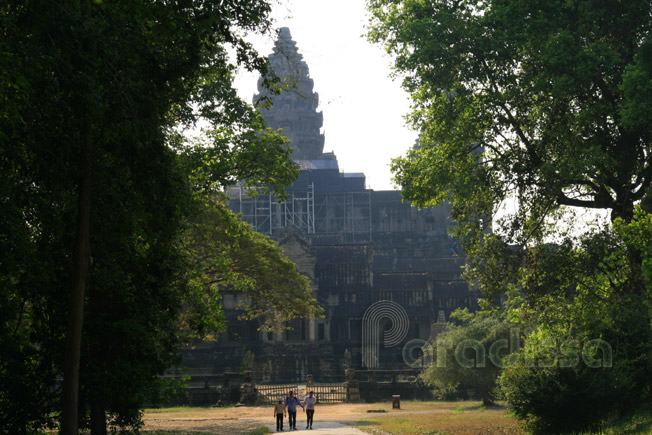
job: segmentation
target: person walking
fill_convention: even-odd
[[[296,414],[297,410],[296,406],[299,405],[305,410],[304,406],[294,394],[292,390],[289,393],[289,397],[286,398],[285,405],[287,412],[290,430],[296,430]]]
[[[279,397],[278,403],[275,406],[274,410],[274,414],[276,418],[276,431],[283,431],[283,419],[285,412],[285,406],[284,406],[282,397]]]
[[[316,401],[316,398],[313,391],[310,391],[308,396],[306,396],[303,402],[305,406],[305,410],[307,417],[307,422],[306,429],[312,429],[313,420]]]

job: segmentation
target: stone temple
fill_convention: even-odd
[[[272,129],[281,128],[293,146],[293,160],[302,167],[299,178],[289,189],[289,197],[280,203],[273,197],[261,195],[255,198],[246,195],[239,185],[230,190],[230,208],[237,212],[259,232],[269,235],[279,243],[301,272],[311,278],[314,294],[325,311],[325,318],[296,320],[288,330],[273,332],[258,331],[259,323],[239,321],[236,307],[243,296],[236,294],[224,294],[223,304],[228,322],[228,331],[220,335],[216,341],[199,343],[184,354],[184,363],[191,375],[239,372],[244,368],[251,369],[255,383],[284,383],[305,381],[307,375],[312,374],[317,382],[343,382],[345,368],[384,370],[398,370],[408,368],[403,353],[406,344],[413,340],[427,340],[437,332],[452,311],[459,307],[475,308],[477,294],[460,276],[465,259],[457,244],[446,232],[451,223],[447,206],[420,210],[403,201],[399,191],[376,191],[365,188],[365,174],[340,172],[336,156],[332,152],[324,153],[323,116],[318,110],[319,102],[308,68],[287,28],[282,28],[270,58],[273,69],[284,79],[296,84],[296,89],[269,96],[259,80],[256,98],[268,97],[274,104],[261,112]]]

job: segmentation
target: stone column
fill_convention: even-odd
[[[308,336],[310,343],[314,343],[316,340],[316,321],[313,317],[309,320],[308,327]]]

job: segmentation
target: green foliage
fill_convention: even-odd
[[[94,432],[103,432],[107,416],[113,425],[139,427],[141,405],[158,401],[167,388],[157,377],[178,360],[180,315],[213,295],[188,285],[188,257],[184,256],[180,243],[194,204],[193,192],[215,189],[239,179],[280,191],[298,174],[285,139],[265,128],[257,111],[239,98],[231,83],[237,66],[266,72],[266,63],[243,38],[242,32],[268,32],[270,5],[266,0],[186,2],[134,1],[8,1],[0,5],[0,206],[0,430],[20,434],[53,425],[59,417],[61,390],[54,388],[62,370],[72,276],[79,262],[73,255],[78,223],[79,186],[83,173],[90,175],[90,252],[85,301],[85,315],[81,353],[81,420],[89,417]],[[209,122],[211,133],[199,146],[186,146],[179,131],[195,124],[202,117]],[[221,326],[213,320],[197,318],[215,314],[218,304],[212,303],[188,323],[200,333]],[[265,246],[270,255],[279,253],[258,240],[249,247]],[[91,156],[87,166],[79,163],[82,156]],[[262,284],[277,284],[272,280],[258,279]]]
[[[496,383],[507,356],[512,352],[518,351],[518,335],[515,343],[509,332],[519,334],[518,330],[511,328],[509,323],[489,311],[472,314],[465,309],[454,312],[451,317],[460,320],[462,324],[449,324],[446,331],[438,335],[434,348],[431,365],[420,374],[420,379],[427,385],[434,387],[435,393],[444,398],[452,396],[462,388],[473,388],[485,405],[493,404],[496,396]]]
[[[518,283],[522,293],[511,291],[500,309],[484,300],[479,301],[483,311],[473,314],[463,310],[452,316],[463,324],[451,326],[438,342],[436,363],[422,374],[425,381],[442,392],[453,392],[461,386],[476,387],[479,392],[492,390],[498,376],[500,389],[515,414],[534,433],[573,433],[596,429],[650,397],[649,373],[652,368],[652,330],[651,326],[649,264],[652,229],[650,215],[635,207],[633,219],[629,224],[620,219],[614,223],[614,229],[587,234],[577,241],[566,240],[558,245],[541,245],[526,251],[522,260],[527,266],[515,270],[503,283]],[[501,330],[511,355],[495,365],[489,356]],[[646,264],[642,274],[631,270],[639,264]],[[467,355],[457,353],[461,343],[465,344]],[[474,363],[467,367],[459,362],[469,359]],[[627,260],[633,254],[640,260],[633,262]],[[487,364],[479,365],[478,360],[484,360]],[[478,359],[478,351],[485,355]]]
[[[604,419],[620,414],[627,405],[650,397],[651,348],[650,229],[652,126],[649,122],[652,104],[652,5],[648,0],[594,2],[590,1],[473,1],[367,0],[372,20],[368,37],[395,56],[395,74],[412,95],[413,110],[408,119],[421,133],[419,147],[393,161],[393,170],[406,199],[422,207],[449,201],[456,224],[453,231],[462,241],[469,262],[464,275],[487,296],[486,307],[498,302],[502,294],[521,294],[523,304],[505,308],[506,319],[531,328],[514,363],[503,373],[500,384],[516,414],[538,433],[576,432],[599,426]],[[581,235],[570,217],[568,206],[611,212],[611,227],[591,228]],[[612,346],[613,367],[591,368],[582,352],[598,352],[588,344],[600,339]]]
[[[103,420],[102,416],[96,416],[96,408],[106,410],[112,427],[138,427],[140,423],[140,410],[145,403],[161,401],[168,386],[158,378],[167,368],[179,362],[177,350],[182,342],[178,332],[178,316],[188,290],[183,277],[185,262],[178,249],[178,239],[185,212],[189,205],[187,181],[174,151],[162,151],[143,159],[126,159],[119,164],[117,155],[106,156],[111,166],[104,177],[103,168],[98,162],[95,172],[99,178],[108,180],[94,189],[94,211],[91,236],[92,262],[89,273],[80,374],[83,401],[88,403],[91,419]]]
[[[493,215],[494,207],[507,198],[515,198],[520,205],[508,223],[512,237],[523,240],[536,233],[543,219],[559,205],[610,209],[613,215],[631,219],[634,202],[643,198],[651,181],[649,173],[652,129],[647,121],[650,101],[649,35],[652,25],[650,2],[643,0],[624,2],[612,1],[596,5],[589,1],[464,1],[368,0],[371,15],[370,40],[384,44],[388,52],[396,56],[395,71],[412,97],[414,108],[408,119],[421,131],[420,148],[393,162],[393,169],[406,198],[423,207],[450,199],[455,217],[464,222]]]
[[[649,394],[649,383],[647,378],[650,368],[648,356],[650,351],[622,333],[602,337],[601,346],[587,346],[587,340],[580,337],[558,341],[560,336],[541,327],[527,338],[522,352],[514,365],[505,369],[500,380],[501,388],[515,415],[524,421],[527,428],[534,433],[542,434],[555,433],[573,433],[599,429],[607,421],[626,412],[638,403],[645,401]],[[639,329],[637,339],[650,341],[650,334]],[[632,329],[637,327],[633,324],[628,324]]]
[[[635,209],[634,219],[628,223],[621,220],[614,221],[614,230],[622,239],[626,249],[633,256],[640,261],[641,286],[643,286],[648,298],[652,298],[652,213],[648,211],[644,211],[642,207]],[[612,253],[611,261],[615,263],[618,259],[614,258]],[[647,309],[652,309],[649,304]]]
[[[553,275],[558,279],[550,283],[549,291],[533,293],[527,310],[519,315],[533,318],[535,327],[525,340],[524,346],[513,365],[505,369],[500,380],[501,388],[515,413],[535,433],[570,433],[599,428],[607,421],[626,412],[638,403],[649,399],[650,391],[649,374],[652,369],[652,336],[650,306],[649,278],[642,283],[640,274],[632,270],[628,257],[638,252],[646,252],[638,258],[648,258],[650,246],[650,216],[636,208],[633,221],[629,225],[618,219],[614,224],[614,232],[607,231],[585,238],[580,249],[560,249],[545,257],[544,265],[567,263],[566,269],[556,269]]]
[[[230,211],[222,200],[203,196],[201,202],[201,211],[188,225],[184,238],[184,249],[195,269],[191,282],[193,289],[187,296],[187,308],[183,316],[183,325],[190,330],[204,333],[221,329],[222,325],[218,323],[206,324],[221,319],[220,294],[226,292],[244,295],[241,319],[251,320],[260,319],[265,327],[272,327],[297,317],[318,316],[323,312],[312,295],[309,279],[296,270],[296,265],[285,257],[281,248],[267,236],[256,232],[250,225],[242,221],[239,216]]]
[[[565,433],[576,433],[600,428],[606,420],[626,411],[641,400],[646,394],[646,382],[640,362],[633,361],[634,354],[614,353],[614,366],[590,367],[581,359],[581,347],[571,348],[568,344],[562,349],[549,345],[552,338],[548,337],[548,341],[542,344],[539,338],[528,338],[523,352],[514,366],[506,368],[500,379],[501,388],[515,415],[524,422],[526,427],[534,434]],[[595,355],[595,363],[599,362],[605,355]]]

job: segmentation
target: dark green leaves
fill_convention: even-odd
[[[648,219],[652,178],[652,77],[651,60],[652,4],[646,0],[623,1],[473,0],[449,1],[393,0],[367,0],[371,15],[369,39],[382,44],[395,58],[394,70],[412,96],[413,110],[408,119],[421,133],[418,148],[393,161],[392,167],[406,199],[422,207],[448,201],[469,262],[465,276],[495,304],[503,294],[522,294],[523,306],[504,305],[505,316],[534,329],[525,338],[524,352],[535,358],[556,360],[556,355],[544,342],[574,340],[583,345],[596,338],[608,341],[619,361],[612,369],[588,367],[530,366],[521,354],[518,365],[503,372],[503,388],[516,412],[536,433],[562,433],[591,429],[611,412],[617,414],[627,399],[649,400],[650,343],[649,234],[642,229]],[[612,227],[576,228],[569,207],[610,212]]]
[[[549,2],[493,1],[427,2],[407,1],[368,1],[368,7],[372,15],[369,36],[372,41],[384,43],[388,51],[396,56],[395,72],[404,77],[404,86],[413,95],[414,111],[408,118],[423,134],[421,149],[394,163],[397,179],[404,184],[407,199],[425,205],[446,199],[442,193],[460,187],[460,192],[450,196],[454,208],[487,195],[495,205],[506,197],[516,197],[524,209],[537,210],[532,205],[545,197],[555,204],[612,209],[615,216],[631,217],[631,202],[637,199],[639,188],[649,186],[649,164],[645,156],[651,152],[649,125],[643,126],[650,93],[646,91],[649,78],[638,58],[645,52],[642,42],[651,29],[649,2],[608,2],[599,7],[589,2]],[[484,149],[473,157],[487,175],[475,180],[483,195],[470,195],[465,185],[471,176],[467,160],[472,157],[471,144],[480,144]],[[411,182],[412,173],[424,172],[421,180],[429,178],[429,183]],[[451,152],[451,145],[461,149],[461,143],[469,147],[466,152]],[[449,148],[442,152],[428,150],[437,147]],[[459,174],[454,181],[445,172]]]

